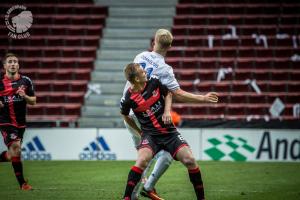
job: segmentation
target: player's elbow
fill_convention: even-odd
[[[172,91],[172,95],[174,96],[177,101],[183,101],[184,97],[184,91],[180,89],[176,89],[178,90]]]
[[[37,101],[36,102],[36,98],[32,99],[33,100],[26,102],[30,105],[36,105]]]

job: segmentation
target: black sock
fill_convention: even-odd
[[[188,170],[189,172],[190,181],[192,182],[197,198],[197,200],[201,200],[205,199],[204,194],[204,189],[202,180],[200,171],[198,167],[197,168],[190,170]]]
[[[143,170],[135,166],[133,166],[130,171],[128,175],[128,178],[126,187],[125,191],[124,198],[126,198],[130,200],[131,198],[132,193],[136,185],[140,180],[143,172]]]
[[[3,151],[0,155],[0,162],[6,162],[10,161],[7,157],[7,151]]]
[[[12,164],[15,174],[15,175],[20,186],[21,187],[25,181],[23,175],[23,170],[22,163],[20,157],[12,157]]]

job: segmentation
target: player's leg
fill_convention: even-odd
[[[151,174],[144,185],[144,186],[140,194],[145,197],[149,198],[153,200],[165,200],[159,196],[156,191],[154,187],[157,182],[159,179],[169,167],[173,159],[170,154],[169,152],[162,150],[151,160],[157,159],[153,170]]]
[[[176,159],[180,161],[187,167],[189,175],[190,180],[193,185],[196,195],[198,200],[202,200],[205,199],[204,194],[204,190],[203,183],[199,167],[190,149],[188,146],[181,146],[177,151],[176,155]]]
[[[144,189],[147,191],[151,191],[153,190],[155,185],[159,179],[169,167],[171,164],[173,160],[173,159],[169,152],[162,150],[154,157],[156,158],[156,162],[150,176],[149,177],[144,186]]]
[[[204,193],[203,184],[199,168],[197,163],[190,149],[188,144],[182,136],[178,133],[170,136],[170,139],[165,143],[166,147],[166,150],[169,151],[173,158],[180,161],[187,167],[191,183],[193,184],[196,195],[198,200],[200,200],[204,199]]]
[[[133,128],[124,121],[125,126],[131,135],[131,136],[136,149],[137,149],[141,142],[141,138],[140,135],[137,134]],[[160,197],[158,195],[153,188],[157,180],[153,179],[152,178],[150,182],[147,181],[150,187],[151,185],[153,189],[146,191],[145,190],[143,195],[144,195]],[[132,193],[132,199],[137,199],[142,188],[143,187],[141,181],[136,185]],[[142,179],[146,177],[147,173],[149,170],[154,160],[153,158],[148,164],[148,165],[145,170],[144,170],[142,175]],[[135,115],[131,115],[132,118],[139,127],[140,127],[140,125]],[[159,173],[163,174],[163,172],[160,172],[159,168],[158,171],[157,169],[158,172],[152,172],[151,174],[156,173],[154,174],[159,174]],[[165,168],[165,164],[161,167],[164,168]],[[161,160],[166,158],[162,157]],[[159,176],[157,179],[162,175],[156,175]],[[161,164],[164,161],[160,161]],[[166,171],[163,169],[160,170],[163,171]],[[153,182],[156,181],[155,183]],[[151,194],[146,194],[149,193]],[[159,164],[158,166],[160,166]]]
[[[33,188],[25,181],[23,173],[23,165],[21,159],[21,143],[25,129],[21,129],[11,128],[11,127],[7,129],[6,134],[7,132],[7,137],[5,141],[8,148],[8,152],[11,158],[12,167],[13,167],[16,178],[22,190],[30,190]]]
[[[137,133],[136,133],[134,129],[124,121],[124,124],[126,128],[131,135],[132,140],[135,147],[137,149],[139,145],[141,140],[141,136]],[[141,180],[136,186],[133,191],[132,194],[132,199],[138,199],[140,188],[141,190]],[[131,118],[134,120],[138,127],[140,127],[140,125],[137,119],[134,115],[131,115]],[[145,177],[145,176],[147,172],[149,167],[145,169],[142,175],[142,178]],[[150,163],[152,163],[151,161]],[[150,164],[149,165],[150,167]]]
[[[0,162],[9,162],[11,161],[11,157],[8,151],[6,150],[2,152],[1,151],[0,158]],[[8,143],[6,142],[8,138],[7,136],[7,132],[6,131],[1,129],[1,134],[3,138],[5,143]]]
[[[11,143],[9,147],[9,152],[11,156],[11,160],[12,164],[15,174],[17,180],[21,188],[25,182],[23,174],[23,166],[21,160],[21,144],[20,140],[16,140]]]
[[[135,187],[140,180],[142,176],[142,174],[144,170],[147,166],[149,162],[152,158],[153,156],[153,151],[149,148],[140,148],[138,151],[138,156],[137,160],[135,164],[131,169],[128,175],[127,183],[124,195],[124,199],[127,200],[131,200],[132,193]]]

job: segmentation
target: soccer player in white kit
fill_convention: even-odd
[[[153,50],[154,51],[150,52],[146,51],[141,53],[136,56],[133,62],[135,63],[139,63],[142,68],[147,72],[147,77],[153,75],[157,76],[161,83],[166,86],[172,93],[175,98],[180,101],[185,102],[193,102],[197,103],[202,102],[217,102],[218,100],[217,94],[212,92],[208,93],[205,95],[197,95],[181,90],[177,80],[176,79],[171,66],[165,63],[165,57],[167,52],[170,48],[172,43],[173,37],[169,31],[165,29],[160,29],[156,31]],[[172,156],[166,151],[162,150],[155,156],[156,160],[156,163],[153,170],[151,174],[145,183],[141,192],[142,195],[151,199],[156,200],[164,200],[158,196],[154,188],[154,186],[158,180],[171,164],[173,160]],[[140,143],[141,136],[129,125],[125,122],[124,122],[127,129],[132,134],[132,138],[134,142],[136,148]],[[127,81],[123,94],[127,91],[131,84]],[[131,111],[130,115],[135,121],[138,126],[139,123],[134,115],[132,111]],[[170,116],[163,116],[166,118],[162,120],[167,123],[170,119]],[[132,199],[134,199],[138,196],[137,191],[133,193]],[[143,171],[145,175],[147,172],[147,169]],[[149,165],[151,165],[151,161]]]

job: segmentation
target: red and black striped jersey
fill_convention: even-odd
[[[13,126],[18,128],[22,128],[26,127],[26,108],[27,110],[26,104],[27,104],[25,99],[17,94],[16,93],[19,88],[22,87],[25,89],[25,93],[29,96],[34,96],[34,91],[33,84],[31,80],[31,79],[26,76],[19,75],[19,76],[16,80],[12,80],[10,79],[5,75],[1,77],[0,86],[0,101],[3,103],[4,107],[0,108],[0,126]]]
[[[167,125],[163,123],[162,118],[164,112],[165,102],[165,96],[167,95],[168,91],[167,87],[161,84],[159,80],[156,77],[152,76],[147,82],[142,92],[133,92],[130,87],[121,100],[120,104],[121,114],[125,115],[129,115],[130,109],[132,109],[134,113],[141,125],[142,132],[145,134],[154,135],[158,135],[172,133],[177,131],[173,124],[169,124]]]

